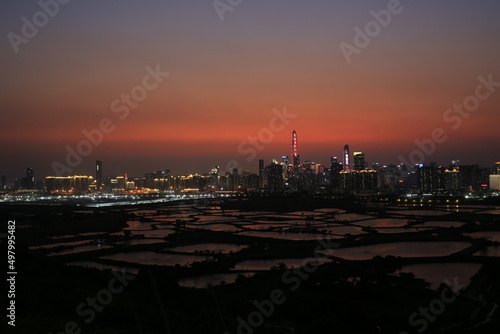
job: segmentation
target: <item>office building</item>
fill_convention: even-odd
[[[365,157],[363,153],[361,152],[355,152],[353,153],[354,163],[354,167],[353,165],[354,170],[360,171],[366,169],[365,162]]]

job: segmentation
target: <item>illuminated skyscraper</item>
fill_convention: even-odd
[[[297,134],[295,130],[292,132],[291,151],[292,167],[293,169],[291,170],[295,170],[299,167],[300,163],[300,158],[298,152],[298,145]]]
[[[219,171],[220,167],[218,166],[214,166],[211,170],[210,174],[211,178],[212,186],[217,188],[219,185]]]
[[[426,194],[432,194],[438,191],[439,187],[439,178],[438,169],[434,167],[428,166],[422,166],[417,170],[418,180],[418,184],[420,191]]]
[[[494,175],[490,175],[489,178],[490,189],[496,191],[500,191],[500,175],[492,174]]]
[[[98,160],[96,160],[96,190],[98,191],[102,190],[102,161]]]
[[[349,145],[345,145],[344,148],[343,163],[343,167],[344,171],[350,171],[350,167],[349,152]]]

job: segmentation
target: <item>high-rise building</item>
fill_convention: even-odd
[[[259,181],[259,188],[264,188],[264,178],[265,172],[264,161],[263,159],[259,159],[259,175],[258,173]]]
[[[126,178],[123,176],[118,176],[114,179],[116,179],[116,187],[113,189],[125,189],[126,185]]]
[[[340,173],[342,170],[342,163],[338,162],[338,158],[336,157],[332,157],[331,160],[330,172],[330,176],[331,180],[330,179],[331,186],[333,190],[337,190],[340,189]]]
[[[298,151],[298,140],[296,131],[294,130],[292,133],[291,149],[292,169],[295,170],[299,167],[300,163],[300,157]]]
[[[344,171],[339,172],[339,181],[340,189],[345,192],[356,193],[372,193],[378,190],[378,172],[374,170],[350,171]]]
[[[350,155],[349,150],[349,145],[346,144],[344,147],[343,162],[343,167],[344,171],[348,171],[350,170],[350,166],[349,155]]]
[[[283,178],[284,170],[284,166],[274,161],[270,165],[266,167],[267,181],[267,189],[272,192],[280,192],[284,190],[284,176]]]
[[[490,188],[491,190],[500,191],[500,174],[494,174],[489,176],[489,180]]]
[[[237,168],[233,169],[231,174],[229,178],[230,182],[229,186],[230,190],[238,190],[239,182],[239,173]]]
[[[101,191],[102,189],[102,161],[98,160],[96,160],[96,189],[97,191]]]
[[[353,153],[354,161],[354,167],[353,165],[354,170],[360,171],[365,169],[365,157],[363,153],[361,152],[355,152]]]
[[[211,178],[211,182],[214,187],[217,188],[218,188],[219,184],[219,171],[220,167],[218,166],[214,166],[211,170],[210,174]]]
[[[444,189],[448,191],[455,191],[459,190],[460,186],[460,168],[456,165],[452,165],[444,171]]]
[[[438,169],[430,166],[421,166],[418,170],[417,174],[418,176],[418,186],[420,190],[424,193],[429,194],[436,193],[439,188],[439,180]]]
[[[479,190],[480,186],[480,170],[479,165],[462,165],[459,167],[460,173],[460,184],[461,190],[468,191],[472,191]]]
[[[0,190],[5,190],[7,188],[6,177],[5,175],[2,175],[0,182]]]
[[[46,191],[53,193],[76,194],[80,194],[89,192],[90,185],[94,182],[92,176],[87,176],[75,175],[73,176],[62,177],[58,176],[46,176],[45,183]]]
[[[34,176],[34,172],[32,168],[28,167],[26,170],[26,176],[25,183],[24,187],[27,189],[34,189],[35,180]]]
[[[496,175],[500,175],[500,162],[497,162],[495,165]]]

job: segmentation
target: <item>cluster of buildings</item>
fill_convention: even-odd
[[[487,194],[500,191],[500,161],[492,168],[481,168],[477,165],[463,165],[458,161],[452,161],[449,166],[438,166],[434,163],[409,166],[404,164],[381,166],[375,162],[369,166],[365,159],[365,154],[359,151],[351,153],[348,145],[344,146],[342,157],[331,157],[329,166],[310,161],[301,161],[299,153],[297,132],[293,130],[291,140],[291,156],[282,156],[281,161],[274,159],[267,166],[263,160],[259,160],[257,173],[235,169],[223,172],[217,165],[208,173],[173,176],[168,169],[146,174],[142,177],[130,177],[126,174],[114,177],[103,177],[103,162],[97,159],[95,167],[95,177],[86,175],[60,176],[47,176],[44,180],[35,181],[33,169],[27,168],[26,177],[16,181],[11,190],[21,191],[37,191],[55,194],[110,193],[132,193],[187,192],[200,193],[249,192],[278,193],[303,192],[345,194],[391,194],[446,195]],[[8,190],[4,175],[0,181],[0,190]]]

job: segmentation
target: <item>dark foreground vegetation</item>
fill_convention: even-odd
[[[312,256],[319,242],[265,239],[234,235],[228,232],[200,231],[178,228],[176,233],[167,237],[168,246],[208,242],[245,243],[250,247],[231,255],[214,254],[212,260],[189,267],[141,266],[137,276],[81,267],[65,266],[66,262],[96,257],[96,252],[49,257],[42,251],[28,250],[28,246],[43,243],[47,235],[68,235],[86,232],[116,232],[124,226],[128,215],[122,210],[102,210],[83,215],[70,208],[26,208],[19,214],[18,207],[1,208],[3,220],[16,219],[18,225],[26,224],[31,227],[17,229],[17,271],[16,294],[17,316],[15,329],[2,320],[2,333],[112,333],[310,333],[498,333],[500,329],[500,311],[495,309],[500,303],[500,262],[498,258],[473,256],[468,253],[446,256],[446,262],[473,262],[482,264],[482,268],[473,278],[467,288],[457,292],[443,283],[438,291],[430,289],[427,283],[411,274],[394,275],[394,271],[409,263],[443,262],[445,258],[409,259],[390,256],[364,261],[347,261],[331,257],[333,262],[294,269],[279,266],[249,278],[240,275],[235,284],[225,284],[202,289],[179,287],[178,279],[202,274],[228,272],[235,263],[246,259],[287,258]],[[378,235],[372,232],[360,241],[348,237],[339,241],[340,247],[359,244],[415,240],[465,240],[461,233],[486,228],[500,230],[499,222],[495,215],[477,215],[458,213],[445,219],[471,222],[461,228],[413,234]],[[283,199],[255,199],[247,201],[229,201],[223,204],[225,209],[258,210],[276,212],[342,206],[362,213],[367,207],[357,204]],[[166,245],[133,245],[134,250],[162,250]],[[103,251],[98,255],[127,250],[127,246]],[[385,209],[371,209],[382,217]],[[473,247],[480,247],[483,241],[474,241]]]

